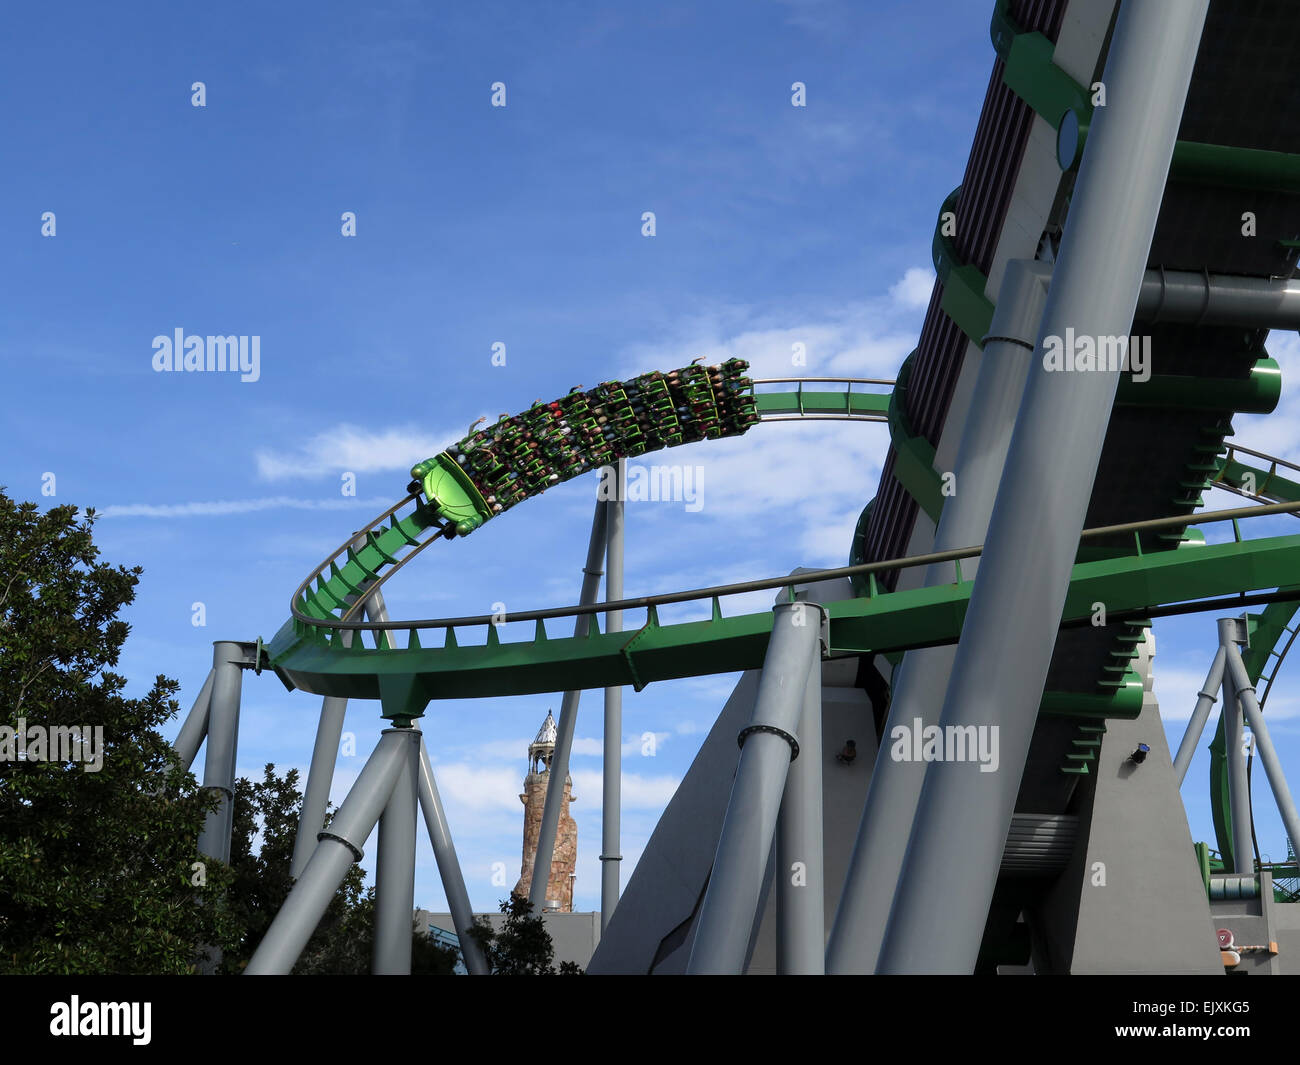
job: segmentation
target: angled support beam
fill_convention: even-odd
[[[300,877],[316,847],[317,835],[323,828],[335,765],[346,715],[348,700],[341,697],[325,696],[322,701],[319,721],[305,788],[303,803],[291,863],[290,876],[295,879]]]
[[[1280,815],[1294,850],[1300,838],[1300,817],[1286,781],[1280,760],[1272,743],[1256,694],[1239,651],[1235,644],[1227,646],[1227,665],[1228,677],[1254,736],[1255,744],[1266,773]],[[1236,844],[1234,839],[1234,850],[1245,849]]]
[[[413,732],[418,743],[418,730],[386,729],[328,829],[321,832],[316,849],[244,971],[248,975],[288,975],[306,945],[352,863],[362,860],[363,846],[388,803],[409,756],[407,745]]]
[[[1198,698],[1173,763],[1176,778],[1180,786],[1184,780],[1209,715],[1223,682],[1226,656],[1225,648],[1221,642]]]
[[[1009,262],[980,361],[976,384],[954,472],[958,491],[948,499],[939,516],[933,550],[937,553],[984,541],[1034,352],[1051,276],[1051,264],[1029,260]],[[868,974],[874,971],[925,776],[926,762],[893,760],[893,743],[881,742],[827,950],[827,972]],[[909,651],[895,673],[885,738],[897,728],[911,728],[918,717],[926,725],[936,724],[956,654],[955,645]],[[948,561],[927,566],[923,580],[926,587],[955,583],[957,571]],[[979,558],[965,560],[961,575],[968,580],[978,572]]]
[[[545,904],[556,835],[559,822],[580,694],[579,689],[564,692],[557,729],[557,738],[548,775],[547,788],[529,896],[535,912],[541,912]],[[602,561],[605,553],[608,512],[605,498],[598,498],[594,512],[580,598],[580,605],[590,605],[596,602],[602,572]],[[585,637],[590,629],[591,615],[580,615],[575,620],[575,637]],[[607,467],[602,470],[602,487],[607,484]]]
[[[762,892],[790,764],[800,754],[796,732],[804,709],[809,672],[819,667],[822,609],[818,604],[795,602],[775,605],[773,627],[750,725],[740,731],[741,752],[706,892],[700,907],[688,969],[691,974],[741,974],[746,961],[757,907]]]
[[[471,934],[474,925],[472,909],[459,863],[427,752],[422,739],[420,747],[419,801],[460,945],[460,952],[470,975],[488,975],[489,968],[477,940]]]
[[[319,722],[308,772],[290,872],[294,879],[300,877],[316,846],[318,834],[323,827],[346,714],[348,699],[326,695],[322,701]],[[377,587],[367,595],[363,610],[370,621],[385,622],[389,620],[382,592]],[[349,629],[341,634],[343,645],[350,648],[356,634]],[[353,541],[353,547],[359,548],[366,543],[363,536]],[[349,595],[345,600],[349,606],[356,598]]]
[[[199,694],[185,720],[174,744],[179,763],[186,770],[190,769],[208,730],[210,710],[210,699],[214,680],[215,670],[210,670],[201,689]]]
[[[1039,346],[1021,405],[940,719],[941,727],[998,729],[1002,762],[995,773],[974,762],[929,763],[876,971],[973,973],[1023,772],[1118,381],[1119,368],[1076,373],[1050,372],[1040,353],[1066,336],[1121,337],[1130,331],[1209,0],[1189,0],[1174,7],[1125,1],[1117,18],[1104,73],[1109,103],[1097,109],[1080,170],[1044,315]]]

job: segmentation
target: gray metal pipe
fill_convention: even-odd
[[[377,975],[410,975],[413,926],[416,828],[422,733],[416,727],[392,730],[399,733],[405,745],[402,763],[398,771],[392,792],[380,817],[376,877],[376,901],[372,972]]]
[[[317,845],[317,835],[323,827],[348,703],[346,698],[325,695],[322,700],[319,721],[307,778],[291,864],[290,874],[293,879],[300,877]],[[350,642],[351,632],[344,635],[345,644]]]
[[[688,969],[691,974],[739,974],[745,964],[759,900],[763,893],[771,849],[790,764],[799,751],[796,731],[805,703],[809,672],[819,666],[821,606],[797,601],[774,606],[774,619],[750,726],[740,732],[741,752],[705,895],[701,903]]]
[[[1250,682],[1244,663],[1236,646],[1231,644],[1227,651],[1227,669],[1242,709],[1253,733],[1257,752],[1264,767],[1281,818],[1294,849],[1300,841],[1300,817],[1286,781],[1280,760],[1273,745],[1259,705],[1254,686]],[[1234,851],[1241,849],[1234,838]]]
[[[474,917],[461,868],[438,791],[425,745],[422,739],[420,749],[419,799],[427,830],[432,846],[465,965],[471,975],[489,975],[489,967],[478,943],[470,933],[473,927]]]
[[[214,683],[214,670],[210,670],[201,689],[199,694],[185,720],[173,746],[176,752],[178,761],[184,770],[189,770],[207,733],[209,721],[211,691]]]
[[[327,831],[323,832],[316,849],[244,971],[249,975],[288,975],[316,928],[351,864],[363,858],[363,847],[387,803],[408,756],[406,742],[400,734],[411,730],[386,729]]]
[[[1203,687],[1199,693],[1197,701],[1173,763],[1174,772],[1180,787],[1184,780],[1209,715],[1223,682],[1226,652],[1221,642],[1217,651]]]
[[[545,904],[555,840],[559,822],[580,695],[579,689],[564,692],[557,728],[557,738],[548,775],[547,788],[529,896],[535,912],[540,912]],[[608,514],[606,500],[597,500],[594,512],[580,598],[580,605],[591,605],[596,602],[602,571],[602,561],[605,551]],[[591,615],[579,615],[575,620],[574,637],[586,637],[590,627]]]
[[[940,719],[942,727],[998,729],[999,763],[996,772],[973,760],[930,763],[876,971],[970,973],[975,966],[1020,783],[1119,378],[1119,368],[1051,373],[1035,360],[1022,401]],[[1103,77],[1110,102],[1098,109],[1084,153],[1044,315],[1039,356],[1075,337],[1124,336],[1131,326],[1209,0],[1192,0],[1173,6],[1125,2],[1118,14]]]
[[[826,951],[824,850],[823,839],[823,781],[821,665],[816,659],[809,669],[798,726],[799,756],[790,763],[780,808],[777,830],[777,970],[779,974],[818,975],[824,974]]]
[[[1244,718],[1236,679],[1231,669],[1230,661],[1236,651],[1236,639],[1244,623],[1232,618],[1220,618],[1217,623],[1221,649],[1225,655],[1225,670],[1223,708],[1225,731],[1225,754],[1227,765],[1229,792],[1229,812],[1233,835],[1233,871],[1240,875],[1254,875],[1254,867],[1251,825],[1251,800],[1245,753]]]
[[[602,783],[601,910],[601,933],[608,927],[620,895],[621,831],[622,714],[622,687],[605,688],[604,701]],[[608,502],[606,565],[606,601],[620,601],[624,594],[624,543],[626,459],[619,458],[616,468],[616,493]],[[623,628],[623,611],[611,611],[607,616],[607,632],[620,632]]]
[[[243,645],[232,641],[215,641],[214,645],[213,666],[213,681],[210,698],[203,790],[217,792],[221,801],[218,809],[207,814],[199,837],[198,848],[200,853],[229,863],[230,854],[242,672],[240,665],[245,659]]]
[[[324,826],[333,776],[346,715],[348,699],[327,695],[323,700],[307,778],[291,864],[291,876],[295,879],[300,876],[316,846],[317,835]],[[368,594],[363,608],[367,619],[381,623],[389,620],[381,591],[377,587]],[[354,635],[353,630],[344,630],[341,639],[344,647],[350,648]],[[357,549],[365,544],[365,538],[360,537],[352,543]],[[350,604],[357,597],[347,596],[344,603]]]
[[[956,654],[955,646],[909,650],[893,679],[889,716],[878,753],[827,950],[826,971],[837,974],[874,972],[926,772],[926,762],[893,760],[889,738],[897,728],[911,729],[919,718],[925,727],[936,723]],[[1052,271],[1051,263],[1015,259],[1008,264],[980,361],[977,379],[955,464],[955,495],[947,498],[939,519],[933,550],[937,553],[984,542],[1035,348]],[[958,574],[952,561],[928,565],[922,581],[928,587],[954,582]],[[977,573],[979,559],[973,557],[962,565],[962,578],[969,580]]]
[[[1206,274],[1185,271],[1147,270],[1143,278],[1136,315],[1146,321],[1194,322],[1207,325],[1239,325],[1259,328],[1300,330],[1300,282],[1232,275]]]

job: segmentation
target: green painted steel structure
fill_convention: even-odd
[[[443,518],[412,495],[376,520],[359,548],[350,544],[299,589],[292,617],[266,649],[266,660],[289,687],[350,698],[380,699],[385,717],[417,716],[431,700],[516,695],[564,690],[578,680],[584,688],[627,684],[639,689],[655,681],[756,668],[761,664],[771,627],[771,612],[725,616],[721,603],[736,585],[590,607],[592,615],[611,609],[645,610],[645,623],[632,632],[605,633],[596,622],[585,637],[555,637],[547,633],[546,620],[575,616],[579,608],[561,608],[508,615],[378,624],[351,620],[347,599],[437,537]],[[1300,535],[1208,545],[1191,533],[1178,550],[1144,554],[1135,528],[1133,552],[1081,561],[1076,567],[1062,624],[1087,623],[1098,600],[1115,616],[1138,613],[1138,620],[1123,621],[1140,641],[1145,614],[1164,604],[1284,587],[1300,565]],[[802,574],[799,582],[848,575],[862,589],[859,598],[828,605],[828,654],[832,657],[892,652],[953,641],[959,635],[972,582],[886,594],[877,589],[876,573],[939,560],[936,555]],[[757,395],[757,408],[765,418],[834,416],[875,421],[897,409],[897,393],[837,392],[807,381],[795,389]],[[1090,720],[1134,716],[1140,707],[1141,683],[1125,662],[1100,694],[1046,692],[1041,712]],[[1252,473],[1282,504],[1236,511],[1236,518],[1300,508],[1300,486],[1281,478],[1274,469]],[[690,600],[708,608],[707,619],[663,625],[658,607]],[[500,640],[499,622],[532,621],[534,638],[517,643]],[[1222,484],[1248,484],[1246,465],[1234,457],[1223,460]],[[748,583],[741,590],[793,588],[789,576]],[[1263,617],[1290,617],[1294,604],[1271,605]],[[1176,517],[1140,526],[1180,525],[1188,519]],[[951,555],[974,558],[978,546]],[[405,503],[415,504],[410,514],[397,514]],[[356,634],[347,645],[342,635],[350,629]],[[1209,515],[1192,522],[1230,519]],[[899,422],[889,419],[898,443]]]

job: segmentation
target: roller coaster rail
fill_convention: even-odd
[[[296,601],[291,604],[295,620],[312,627],[336,630],[370,632],[492,626],[529,621],[542,621],[641,609],[784,588],[861,575],[868,575],[978,557],[985,545],[974,546],[849,566],[822,569],[753,580],[614,601],[495,614],[379,622],[312,617],[298,611]],[[1300,500],[1212,511],[1193,516],[1164,517],[1084,529],[1081,539],[1188,526],[1196,526],[1283,514],[1300,515]]]
[[[437,539],[453,539],[458,532],[414,486],[404,497],[351,536],[299,585],[290,602],[291,617],[268,648],[257,648],[258,665],[270,664],[286,685],[333,696],[379,698],[385,715],[409,727],[431,699],[501,695],[630,684],[638,690],[654,680],[748,668],[760,664],[775,622],[771,613],[722,616],[722,598],[783,589],[791,602],[798,586],[855,577],[867,579],[857,597],[826,604],[828,658],[880,650],[868,637],[893,626],[891,651],[956,641],[973,582],[962,580],[961,562],[982,555],[983,545],[632,598],[506,613],[396,621],[371,608],[383,584]],[[1286,624],[1300,608],[1300,586],[1284,584],[1300,556],[1300,535],[1243,540],[1240,520],[1300,512],[1300,484],[1279,475],[1279,469],[1300,472],[1300,466],[1242,445],[1224,445],[1205,487],[1219,486],[1251,500],[1250,505],[1188,515],[1164,516],[1085,529],[1080,541],[1132,536],[1130,548],[1109,544],[1101,559],[1076,564],[1061,628],[1089,624],[1092,603],[1104,585],[1110,621],[1140,633],[1154,617],[1268,604],[1261,635],[1273,635],[1266,655],[1255,647],[1246,659],[1252,683],[1274,659],[1260,705],[1300,629]],[[887,421],[894,382],[879,379],[777,378],[752,382],[760,421]],[[1045,693],[1041,712],[1101,721],[1108,717],[1132,717],[1138,710],[1143,681],[1129,670],[1109,694]],[[909,592],[884,592],[876,581],[881,574],[951,562],[952,582]],[[710,601],[711,620],[660,625],[659,607]],[[1211,760],[1211,795],[1221,852],[1232,836],[1222,809],[1222,760]],[[645,624],[628,632],[603,631],[595,617],[644,610]],[[1227,522],[1232,525],[1232,540],[1211,545],[1187,530]],[[537,625],[532,641],[501,642],[499,627],[520,621]],[[580,621],[572,638],[548,636],[544,622],[570,618]],[[1144,551],[1142,533],[1173,530],[1171,548]],[[459,645],[456,629],[486,627],[487,643]],[[695,644],[695,665],[665,669],[654,656],[689,657]],[[437,629],[446,632],[443,647],[424,647],[418,633]],[[403,648],[389,634],[406,632]],[[593,619],[583,635],[583,618]]]
[[[641,688],[657,679],[745,668],[771,625],[767,614],[722,614],[722,598],[783,588],[792,599],[796,585],[845,578],[868,578],[858,598],[830,605],[827,612],[838,638],[827,645],[829,657],[862,652],[881,632],[880,616],[894,606],[918,622],[910,637],[892,634],[886,652],[955,641],[971,584],[961,581],[960,561],[980,555],[983,545],[614,601],[482,615],[404,620],[358,618],[367,591],[377,590],[434,540],[455,537],[455,529],[413,490],[342,544],[297,587],[290,605],[291,618],[258,661],[275,668],[285,685],[319,693],[379,699],[379,689],[403,675],[432,699],[558,690],[576,681],[589,688],[616,682]],[[1252,570],[1246,590],[1222,574],[1251,571],[1255,558],[1226,558],[1223,544],[1181,543],[1195,552],[1143,551],[1142,533],[1232,521],[1235,543],[1241,545],[1240,519],[1300,512],[1300,486],[1276,475],[1279,468],[1295,469],[1288,461],[1243,446],[1225,444],[1216,473],[1206,481],[1250,498],[1252,506],[1192,515],[1166,516],[1085,530],[1080,539],[1131,534],[1134,546],[1111,556],[1116,566],[1106,573],[1076,570],[1080,589],[1112,597],[1111,620],[1140,627],[1154,617],[1265,604],[1292,613],[1300,591],[1282,586],[1280,577],[1270,590]],[[776,378],[753,381],[762,421],[817,420],[870,420],[861,410],[886,411],[892,393],[860,389],[890,387],[886,379]],[[701,645],[728,651],[715,661],[680,672],[637,669],[660,645],[687,640],[689,622],[659,623],[659,607],[710,601],[715,630],[695,634]],[[905,594],[882,592],[877,575],[937,563],[954,564],[941,622],[932,603],[929,614]],[[545,622],[626,611],[645,611],[643,624],[613,645],[597,624],[581,649],[575,639],[547,634]],[[1148,569],[1165,571],[1160,595],[1118,594],[1117,583]],[[1251,539],[1243,550],[1276,559],[1276,548],[1300,553],[1300,542]],[[537,626],[532,640],[502,642],[500,626],[531,622]],[[1247,475],[1282,499],[1275,503],[1239,490]],[[457,629],[487,628],[487,643],[459,644]],[[433,629],[447,633],[442,647],[424,647],[417,634]],[[526,655],[537,675],[524,682],[525,666],[498,660],[511,653]],[[1085,624],[1085,616],[1066,613],[1062,628]],[[1222,563],[1214,578],[1188,580]],[[357,553],[368,546],[375,548],[366,565]],[[419,654],[418,664],[403,665],[407,651]],[[1243,464],[1241,456],[1266,465],[1266,470]],[[722,633],[725,626],[744,633],[743,639]],[[1119,688],[1133,687],[1133,677],[1125,674]],[[1293,632],[1285,626],[1276,636],[1279,643]],[[566,683],[557,679],[568,656]],[[936,629],[920,633],[922,617]]]
[[[791,383],[799,386],[792,391],[756,393],[761,409],[763,397],[785,397],[797,413],[785,415],[779,413],[761,416],[761,421],[818,421],[833,420],[882,422],[886,420],[882,400],[888,401],[888,394],[853,392],[853,385],[894,387],[894,380],[827,377],[823,378],[780,378],[758,379],[753,382],[755,387]],[[298,610],[298,602],[307,599],[311,586],[342,559],[355,561],[357,538],[367,539],[372,532],[408,504],[419,501],[419,492],[413,491],[358,530],[319,564],[296,589],[291,600],[291,612],[296,619],[307,622],[318,620]],[[412,535],[431,527],[437,531],[422,542],[413,537],[404,539],[414,549],[392,562],[391,567],[381,575],[375,574],[367,583],[367,589],[380,588],[418,554],[436,540],[453,536],[449,523],[441,521],[429,514],[429,508],[417,504],[416,511],[397,525],[410,521]],[[866,413],[852,414],[853,398],[866,397],[877,400],[877,404]],[[827,397],[843,396],[847,413],[823,413],[824,407],[841,402]],[[361,599],[347,605],[341,621],[349,622],[361,608]],[[804,386],[847,385],[843,391],[811,391]]]
[[[381,631],[469,627],[523,621],[541,621],[628,609],[641,609],[791,586],[795,582],[784,576],[589,606],[575,606],[502,614],[377,623],[353,620],[362,607],[362,599],[346,604],[342,617],[312,615],[301,609],[314,583],[319,583],[328,569],[337,573],[339,560],[355,561],[358,540],[374,541],[374,530],[410,503],[418,504],[406,521],[435,532],[422,541],[408,537],[412,549],[399,558],[384,553],[390,564],[384,573],[371,572],[365,588],[378,589],[435,540],[453,537],[448,524],[441,521],[419,502],[419,492],[411,492],[348,538],[303,580],[294,593],[289,607],[293,621],[315,629],[370,631],[374,637]],[[854,398],[872,399],[883,409],[890,395],[854,391],[855,386],[893,387],[893,380],[839,377],[800,378],[782,377],[754,379],[755,396],[760,400],[760,421],[883,421],[887,418],[869,413],[851,413]],[[1243,445],[1229,444],[1226,448],[1219,471],[1209,484],[1256,501],[1271,498],[1263,493],[1276,479],[1278,466],[1300,472],[1298,465]],[[1083,531],[1082,538],[1196,525],[1249,517],[1300,512],[1300,505],[1283,502],[1191,516],[1162,517]],[[798,583],[855,576],[873,576],[878,573],[977,556],[982,547],[974,546],[958,550],[829,569],[801,575]],[[1255,494],[1242,491],[1229,476],[1238,453],[1268,462],[1270,468],[1258,480]],[[795,389],[759,392],[759,388],[795,384]],[[826,413],[827,406],[844,406],[846,413]],[[791,408],[792,414],[763,412],[764,400],[769,411]],[[816,387],[839,384],[845,388],[829,392]]]

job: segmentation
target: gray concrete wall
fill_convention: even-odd
[[[1142,710],[1136,720],[1109,720],[1094,772],[1094,786],[1079,812],[1081,820],[1080,850],[1053,890],[1054,897],[1043,910],[1062,939],[1073,908],[1076,919],[1068,962],[1070,973],[1223,974],[1212,919],[1150,677],[1150,657],[1155,641],[1150,640],[1134,667],[1147,678]],[[1128,761],[1139,743],[1147,743],[1151,749],[1141,766]],[[1057,971],[1066,958],[1061,950],[1050,967]],[[1035,968],[1046,969],[1040,958]]]
[[[542,913],[543,924],[551,938],[554,949],[554,964],[557,968],[562,961],[573,961],[586,970],[600,939],[600,912]],[[416,910],[416,918],[422,928],[430,924],[455,935],[455,927],[450,914]],[[500,930],[506,915],[499,913],[476,915],[486,917],[494,929]]]
[[[707,883],[739,757],[736,735],[749,722],[757,691],[758,671],[749,671],[742,676],[656,826],[624,890],[589,970],[593,973],[683,972],[689,955],[689,927]]]

